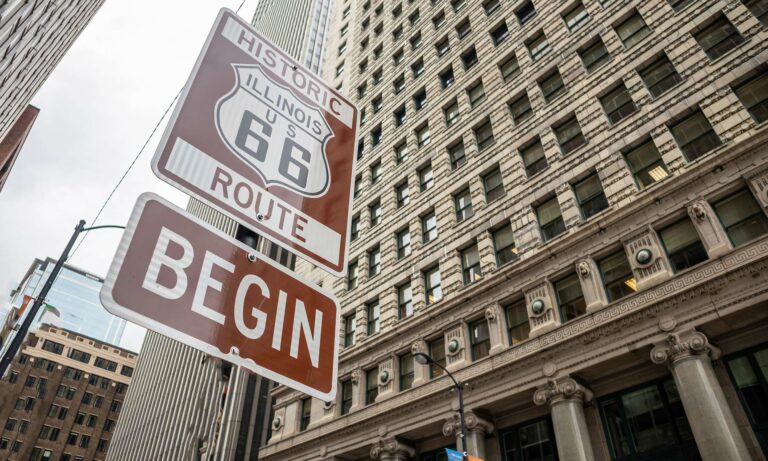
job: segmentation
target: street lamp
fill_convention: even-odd
[[[450,377],[453,382],[458,394],[459,404],[460,428],[460,436],[462,444],[462,457],[463,461],[468,461],[467,442],[465,431],[465,422],[463,396],[463,384],[455,379],[451,372],[446,369],[443,365],[437,362],[428,354],[421,352],[416,352],[414,355],[415,361],[422,365],[428,365],[432,364],[436,365],[440,368]]]

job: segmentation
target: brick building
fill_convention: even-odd
[[[136,353],[45,324],[40,329],[32,332],[0,385],[0,459],[11,460],[57,461],[104,460],[137,359]]]
[[[437,367],[416,364],[412,354],[424,351],[465,383],[468,452],[489,461],[546,460],[758,460],[768,455],[768,321],[768,162],[768,3],[764,0],[476,0],[338,0],[332,13],[325,78],[360,104],[362,118],[348,279],[335,279],[300,261],[296,269],[337,293],[343,308],[338,398],[324,403],[282,386],[273,390],[272,437],[259,454],[262,460],[441,460],[445,448],[459,445],[456,398],[451,380]]]

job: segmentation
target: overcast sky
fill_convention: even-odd
[[[0,196],[0,215],[4,220],[0,243],[0,310],[6,307],[9,291],[17,285],[34,258],[58,258],[79,219],[90,223],[106,197],[138,151],[167,106],[185,82],[220,7],[237,8],[241,1],[173,0],[107,0],[33,99],[32,104],[40,108],[40,113]],[[102,214],[97,224],[125,224],[139,194],[152,190],[182,206],[186,206],[186,196],[154,177],[149,165],[161,128]],[[91,233],[69,263],[103,277],[112,259],[122,232],[118,230],[102,230]],[[143,330],[135,327],[128,330],[123,345],[137,351],[143,338]],[[246,0],[239,14],[250,22],[258,0]]]

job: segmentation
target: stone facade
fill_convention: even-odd
[[[350,261],[357,261],[357,283],[329,276],[301,261],[296,269],[338,294],[344,318],[354,318],[352,331],[341,331],[340,390],[336,402],[312,402],[308,425],[301,424],[302,395],[282,386],[273,390],[275,421],[269,443],[259,453],[264,460],[429,459],[443,447],[464,445],[455,435],[457,404],[452,381],[415,362],[412,375],[402,362],[409,352],[441,352],[446,367],[464,386],[465,413],[480,421],[467,435],[467,451],[488,460],[513,461],[518,427],[540,422],[560,460],[635,459],[655,447],[618,445],[608,421],[610,412],[626,404],[615,396],[644,390],[663,396],[663,409],[689,426],[677,429],[666,449],[699,454],[703,460],[765,459],[763,440],[737,384],[731,357],[765,344],[768,252],[766,231],[768,136],[764,119],[740,98],[742,84],[765,75],[768,41],[764,15],[759,18],[742,1],[618,1],[532,2],[534,17],[526,1],[404,0],[397,2],[341,0],[334,6],[325,76],[367,111],[360,137],[363,147],[357,171],[361,184],[353,206],[360,236],[351,243]],[[725,218],[724,199],[738,192],[754,206],[755,233],[742,240]],[[732,47],[712,59],[701,38],[716,21],[728,21]],[[658,93],[646,73],[666,56],[679,77]],[[629,154],[646,145],[659,157],[650,179],[643,180]],[[605,97],[623,84],[631,101],[619,120]],[[520,152],[540,141],[548,167],[533,171]],[[600,39],[611,58],[589,70],[582,57]],[[606,261],[613,258],[626,266],[625,286],[611,286]],[[554,199],[563,231],[551,236],[543,208]],[[580,186],[595,174],[605,201],[597,207],[600,194],[585,196]],[[524,93],[530,101],[530,116],[514,118],[509,111]],[[410,252],[398,259],[396,232],[410,230]],[[413,315],[400,316],[401,290],[410,283]],[[501,255],[498,234],[509,225],[515,250]],[[437,237],[425,242],[425,216],[436,214]],[[459,212],[457,197],[469,187],[473,213]],[[545,98],[554,71],[561,76],[565,90]],[[510,311],[518,300],[523,302],[529,330]],[[397,188],[407,181],[408,203],[398,207]],[[437,266],[441,296],[426,275]],[[378,247],[381,270],[371,270],[368,263]],[[497,170],[502,175],[503,195],[489,178]],[[372,384],[366,377],[374,369],[389,376]],[[370,211],[380,204],[380,221],[371,226]],[[465,162],[450,157],[463,142]],[[465,255],[476,247],[479,271]],[[455,100],[459,120],[446,124]],[[696,133],[689,120],[712,127]],[[672,241],[670,228],[687,225]],[[575,117],[579,131],[563,129]],[[539,48],[541,31],[549,44]],[[405,144],[408,157],[396,158]]]

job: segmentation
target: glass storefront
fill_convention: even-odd
[[[539,420],[531,421],[500,431],[502,457],[503,461],[556,461],[558,457],[551,422],[548,417]]]
[[[725,359],[725,363],[741,402],[764,454],[768,454],[768,344],[763,346],[736,354]]]

